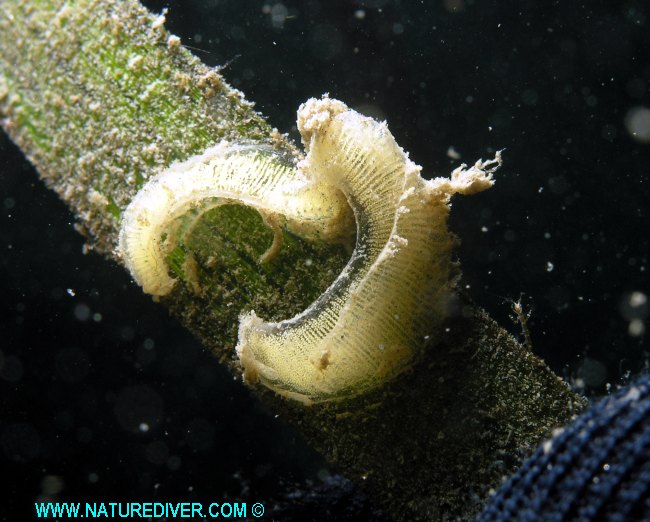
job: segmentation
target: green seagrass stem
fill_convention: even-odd
[[[78,214],[80,223],[100,253],[111,253],[116,241],[120,212],[147,178],[172,162],[198,153],[222,139],[268,142],[291,151],[290,145],[269,126],[238,91],[225,84],[218,70],[205,66],[164,29],[163,18],[154,16],[133,0],[22,1],[4,0],[0,5],[0,103],[4,127],[37,168],[43,178]]]
[[[55,190],[75,213],[79,227],[95,251],[113,258],[121,214],[144,181],[176,160],[182,160],[223,139],[239,143],[266,143],[296,156],[295,148],[260,117],[242,95],[224,82],[218,70],[207,68],[164,30],[162,18],[150,14],[134,0],[3,0],[0,4],[0,115],[2,127],[26,154],[48,186]],[[493,487],[519,464],[523,455],[585,404],[537,358],[530,354],[483,312],[459,300],[442,336],[412,370],[385,388],[351,402],[308,408],[282,400],[265,390],[254,389],[261,399],[300,431],[342,471],[361,484],[397,520],[433,520],[472,517]],[[210,212],[178,251],[172,253],[171,265],[183,281],[163,302],[221,360],[239,372],[234,353],[239,312],[254,309],[268,320],[288,318],[307,307],[333,280],[344,265],[348,254],[343,247],[312,244],[285,233],[281,255],[261,267],[256,260],[271,242],[271,233],[255,212],[230,205]]]

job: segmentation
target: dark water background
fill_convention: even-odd
[[[469,1],[323,1],[248,2],[225,0],[167,2],[145,1],[155,12],[169,6],[168,27],[210,65],[230,63],[224,73],[280,131],[295,134],[295,112],[301,101],[327,92],[363,112],[387,120],[396,139],[429,176],[446,175],[460,162],[492,157],[496,149],[506,148],[495,188],[481,195],[454,201],[451,226],[463,241],[459,250],[468,294],[515,334],[520,330],[509,318],[509,300],[523,296],[533,313],[529,323],[535,352],[586,394],[604,394],[644,369],[648,363],[646,294],[650,293],[648,225],[650,179],[650,12],[642,1],[601,2]],[[42,496],[74,501],[271,499],[282,497],[297,484],[306,490],[324,483],[332,471],[283,424],[261,408],[194,340],[134,286],[122,269],[94,255],[81,255],[83,240],[72,228],[73,218],[52,192],[47,191],[18,150],[0,135],[0,409],[0,520],[30,519],[33,501]],[[309,516],[320,521],[325,506],[316,502]],[[461,159],[450,158],[450,147]]]

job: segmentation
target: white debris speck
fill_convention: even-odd
[[[167,41],[167,45],[168,49],[172,50],[180,47],[181,40],[178,36],[174,35],[170,35]]]
[[[410,197],[415,193],[415,188],[413,187],[409,187],[408,189],[404,191],[400,197],[400,202],[403,201],[404,201]]]
[[[76,294],[73,288],[67,288],[66,291],[71,297],[74,297]]]
[[[157,153],[159,152],[159,148],[157,144],[155,143],[151,143],[143,147],[142,152],[144,155],[152,157],[153,156]]]
[[[629,301],[630,306],[635,307],[639,307],[645,305],[647,302],[647,295],[644,293],[639,291],[635,291],[630,294]]]
[[[548,440],[543,443],[543,448],[544,454],[548,454],[551,450],[553,446],[553,442],[552,440]]]
[[[650,108],[639,106],[630,109],[625,116],[625,126],[627,130],[634,139],[642,143],[650,143]]]
[[[640,397],[640,391],[638,387],[631,387],[624,397],[623,398],[624,401],[637,401]]]
[[[644,292],[636,290],[623,295],[620,301],[619,310],[624,319],[630,321],[629,326],[629,335],[638,336],[643,334],[645,329],[643,321],[647,318],[650,313],[650,308],[648,305],[648,296]]]
[[[546,271],[549,272],[553,271],[554,267],[554,264],[552,262],[548,261],[547,260],[546,267]]]
[[[645,331],[645,326],[642,320],[638,319],[635,319],[629,322],[628,329],[628,334],[633,337],[639,337],[643,335]]]
[[[451,159],[455,160],[459,160],[461,157],[460,152],[459,154],[453,146],[449,146],[447,150],[447,156]]]
[[[127,67],[130,70],[135,70],[139,68],[143,61],[143,57],[140,55],[135,54],[137,55],[134,55],[128,60]]]
[[[161,14],[154,18],[154,20],[152,24],[152,29],[157,30],[161,29],[164,25],[166,21],[166,15],[169,9],[165,8],[164,8],[161,13]]]
[[[94,189],[91,188],[88,193],[88,199],[89,203],[95,207],[104,209],[109,204],[109,200],[102,194]]]
[[[152,95],[157,88],[162,82],[158,80],[154,80],[154,81],[148,84],[144,91],[139,97],[141,101],[145,102],[149,101]]]

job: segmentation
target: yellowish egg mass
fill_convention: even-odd
[[[241,316],[237,349],[246,381],[259,382],[280,394],[308,404],[350,398],[382,385],[408,367],[424,346],[424,337],[434,335],[446,314],[447,303],[457,275],[450,257],[455,238],[447,230],[450,197],[455,193],[472,194],[492,186],[492,173],[500,163],[499,153],[494,160],[456,169],[449,178],[422,179],[419,168],[396,143],[386,125],[357,113],[338,100],[327,98],[309,100],[298,110],[298,125],[307,155],[297,168],[266,148],[239,147],[223,143],[186,162],[174,165],[148,182],[125,211],[120,238],[120,251],[130,272],[147,293],[165,295],[176,284],[164,260],[178,239],[174,224],[189,209],[207,209],[230,201],[255,207],[274,230],[284,227],[303,237],[336,240],[348,234],[352,209],[357,230],[356,244],[348,264],[329,288],[301,314],[277,323],[266,322],[251,311]],[[273,256],[282,245],[276,242],[265,256]]]

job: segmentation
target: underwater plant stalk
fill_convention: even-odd
[[[135,0],[20,1],[4,0],[0,5],[0,115],[2,127],[36,167],[45,183],[76,213],[78,230],[88,239],[88,248],[123,263],[116,247],[124,211],[148,181],[174,163],[199,155],[217,143],[228,143],[240,150],[269,150],[288,165],[295,165],[300,152],[266,122],[240,94],[225,83],[218,69],[207,68],[164,29],[164,16],[151,15]],[[523,456],[584,406],[584,402],[541,362],[479,309],[456,295],[449,305],[448,318],[414,364],[384,385],[342,400],[311,406],[282,398],[258,383],[250,388],[347,476],[357,482],[397,520],[436,520],[449,517],[470,518],[481,508],[490,490],[517,467]],[[231,370],[240,376],[242,371],[236,352],[239,314],[253,310],[266,320],[279,321],[295,316],[320,297],[346,265],[350,250],[345,238],[329,242],[274,223],[276,218],[239,205],[221,204],[202,209],[200,219],[176,216],[174,246],[163,254],[177,284],[173,292],[158,292],[158,299]]]

